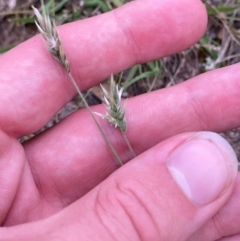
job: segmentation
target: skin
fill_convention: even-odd
[[[22,136],[29,134],[39,129],[76,94],[64,71],[46,50],[45,43],[41,36],[36,36],[0,57],[0,88],[1,94],[0,111],[0,220],[1,224],[0,233],[1,240],[99,240],[147,240],[147,234],[151,234],[154,240],[207,240],[236,241],[240,231],[240,210],[239,206],[240,188],[240,176],[238,175],[235,184],[228,193],[203,211],[190,230],[186,230],[186,220],[191,220],[198,215],[198,207],[188,203],[182,192],[173,184],[164,164],[167,157],[167,151],[193,135],[196,131],[211,131],[220,132],[240,126],[239,64],[206,73],[173,87],[142,95],[128,100],[126,115],[128,123],[128,138],[139,157],[131,161],[131,153],[128,152],[119,132],[100,119],[101,124],[126,165],[118,170],[118,165],[86,110],[80,110],[49,130],[22,145],[16,140]],[[99,83],[112,73],[117,73],[138,63],[142,63],[169,55],[190,47],[202,36],[206,28],[207,20],[206,10],[199,0],[137,0],[109,13],[85,20],[61,26],[59,30],[66,54],[70,61],[72,73],[81,89],[85,90]],[[147,204],[138,201],[131,203],[136,209],[134,213],[128,212],[127,206],[132,199],[127,195],[122,197],[116,182],[134,194],[139,187],[138,181],[144,178],[146,182],[146,192],[140,188],[137,196],[147,195],[152,203],[160,186],[163,193],[161,197],[157,196],[159,205],[153,205],[153,212],[158,211],[162,219],[157,228],[149,215],[141,216],[136,225],[136,214],[140,213]],[[179,214],[184,206],[187,211],[181,216],[183,224],[171,225],[174,219],[164,223],[170,212]],[[157,164],[151,161],[145,173],[146,163],[155,158],[154,154],[161,163],[160,171],[164,182],[159,182],[153,174]],[[102,113],[105,107],[100,105],[91,109]],[[111,207],[120,210],[118,216],[111,211],[106,212]],[[111,195],[110,188],[116,195]],[[150,183],[157,183],[150,187]]]

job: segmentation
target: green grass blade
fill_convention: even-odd
[[[12,45],[6,47],[0,48],[0,54],[2,54],[8,51],[14,47],[16,46]]]
[[[126,81],[123,87],[125,90],[133,84],[138,81],[142,79],[147,78],[153,77],[160,71],[158,70],[154,70],[156,71],[152,71],[144,72],[141,74],[137,76],[131,80],[127,82]]]

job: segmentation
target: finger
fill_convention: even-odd
[[[2,230],[2,237],[9,239],[17,234],[19,239],[28,240],[43,236],[44,232],[50,237],[58,237],[62,239],[69,237],[73,240],[138,240],[185,241],[215,214],[226,202],[231,194],[237,172],[237,159],[230,145],[223,138],[213,133],[201,132],[199,133],[189,133],[176,136],[169,139],[146,152],[124,166],[117,171],[81,199],[48,220],[39,222],[35,224],[24,225],[6,230]]]
[[[26,190],[30,193],[35,193],[35,183],[37,183],[41,195],[36,197],[37,201],[33,203],[27,202],[23,204],[20,200],[24,199],[24,195],[18,199],[22,209],[15,210],[8,218],[19,223],[41,218],[41,212],[47,216],[59,210],[59,207],[65,207],[84,195],[108,176],[119,166],[101,136],[91,118],[85,110],[81,110],[68,118],[53,128],[24,145],[30,168],[34,174],[35,181],[31,189],[28,181],[22,180],[20,184],[22,190]],[[176,134],[189,131],[195,131],[208,130],[220,132],[240,125],[240,114],[238,106],[240,102],[239,87],[239,64],[213,71],[202,75],[174,87],[154,92],[130,99],[127,105],[126,111],[128,126],[127,134],[130,142],[137,154],[141,153],[167,138]],[[99,120],[124,162],[129,161],[132,157],[119,132],[100,119]],[[39,211],[27,219],[21,214],[24,210],[30,214],[33,206]],[[102,113],[106,111],[100,106],[96,106],[92,109]],[[49,212],[49,200],[55,200],[51,207]],[[44,205],[39,205],[45,198]],[[41,196],[46,197],[41,200]]]
[[[15,197],[16,190],[17,190],[21,181],[21,175],[26,159],[23,148],[17,140],[11,138],[1,131],[0,132],[0,184],[1,182],[0,189],[0,225],[7,216],[7,212],[11,207],[14,201]],[[16,152],[19,155],[15,155]]]
[[[240,235],[234,235],[234,236],[223,238],[217,241],[239,241],[240,239]]]
[[[177,52],[190,46],[202,36],[206,26],[206,12],[200,0],[186,0],[182,1],[174,0],[169,1],[153,0],[144,1],[134,1],[114,11],[89,19],[61,26],[59,30],[66,54],[69,59],[74,77],[83,90],[95,85],[111,74],[121,71],[137,63],[141,63]],[[63,70],[47,51],[42,37],[38,36],[20,45],[0,58],[0,68],[1,76],[0,87],[1,93],[0,110],[1,128],[12,135],[19,137],[37,130],[41,127],[63,106],[72,98],[75,92]]]
[[[189,81],[174,87],[139,96],[128,100],[126,111],[126,117],[128,125],[127,136],[136,153],[140,154],[160,142],[174,135],[189,131],[197,131],[206,130],[219,132],[240,126],[240,113],[239,108],[240,98],[238,84],[239,86],[239,65],[235,65],[201,75]],[[26,144],[25,149],[31,167],[34,171],[36,180],[41,184],[42,189],[47,190],[51,190],[48,183],[55,183],[55,188],[64,196],[71,190],[72,194],[81,196],[85,194],[104,179],[117,168],[117,163],[109,149],[91,118],[85,110],[81,110],[50,130]],[[101,125],[105,131],[124,162],[129,161],[132,157],[120,133],[104,121],[99,118]],[[61,167],[67,177],[71,176],[71,181],[65,182],[55,170],[57,167]],[[102,106],[96,106],[92,110],[102,113],[106,112]],[[76,200],[71,199],[71,202]]]
[[[211,219],[199,230],[189,239],[189,241],[214,240],[224,241],[226,240],[224,239],[225,238],[221,239],[223,237],[229,237],[225,239],[229,241],[236,240],[234,235],[239,238],[240,229],[240,203],[239,199],[240,195],[240,177],[239,173],[231,197],[228,201],[220,211]],[[237,240],[240,240],[240,239],[236,239]]]

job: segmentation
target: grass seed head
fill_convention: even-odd
[[[122,132],[126,132],[127,127],[125,117],[125,106],[121,106],[121,96],[123,91],[123,87],[119,89],[118,85],[114,82],[113,76],[111,76],[110,89],[109,93],[102,85],[101,85],[104,95],[104,101],[107,108],[107,113],[105,114],[101,114],[97,113],[97,114],[111,123],[115,128],[119,128]]]
[[[35,15],[37,19],[37,21],[35,21],[35,23],[39,31],[42,35],[46,41],[48,45],[48,49],[51,54],[58,60],[68,73],[70,72],[70,66],[68,61],[64,52],[63,46],[60,40],[56,25],[54,20],[51,20],[48,14],[44,13],[43,16],[33,5],[32,7]]]

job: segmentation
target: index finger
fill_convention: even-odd
[[[141,63],[175,53],[190,46],[198,40],[204,32],[206,24],[206,12],[200,0],[173,0],[169,1],[163,0],[140,0],[131,2],[120,8],[108,13],[95,17],[61,26],[59,30],[66,54],[70,62],[72,72],[82,91],[98,83],[112,73],[116,73],[137,63]],[[0,57],[0,87],[1,93],[0,110],[0,128],[11,135],[17,137],[31,133],[39,129],[63,106],[74,96],[75,91],[68,80],[66,73],[47,51],[45,43],[41,36],[36,36]]]

